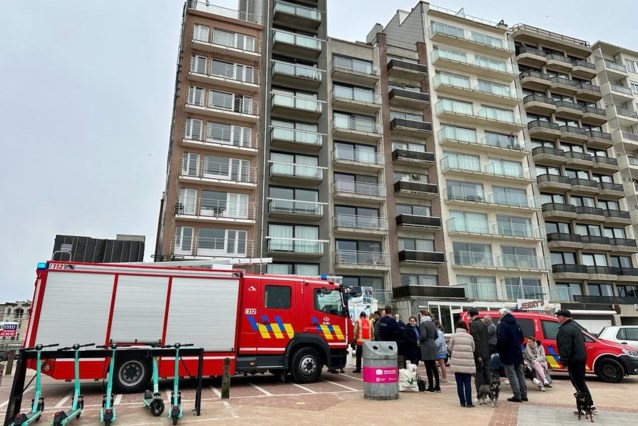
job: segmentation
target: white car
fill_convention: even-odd
[[[598,336],[599,339],[603,339],[619,343],[626,344],[635,348],[638,349],[638,326],[607,326],[602,329]]]

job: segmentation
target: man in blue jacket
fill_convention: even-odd
[[[527,394],[527,389],[523,367],[523,357],[521,348],[524,338],[522,330],[514,317],[508,309],[504,308],[499,310],[500,320],[497,330],[497,350],[502,364],[514,395],[507,401],[519,403],[523,401],[528,401]]]

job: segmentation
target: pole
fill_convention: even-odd
[[[199,351],[198,362],[198,368],[197,387],[195,401],[195,406],[196,416],[201,416],[201,401],[202,385],[203,363],[204,349],[200,347]]]
[[[8,402],[7,410],[5,416],[4,425],[7,426],[13,422],[15,415],[20,412],[26,375],[27,365],[27,360],[24,351],[20,351],[18,354],[18,359]]]
[[[222,380],[221,393],[221,399],[229,399],[230,383],[230,360],[227,356],[224,360]]]

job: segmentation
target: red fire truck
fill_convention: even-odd
[[[222,376],[224,358],[230,358],[232,373],[253,373],[270,371],[275,374],[289,374],[300,384],[318,380],[324,365],[331,369],[345,367],[348,343],[352,337],[352,324],[349,318],[345,294],[351,289],[328,280],[291,276],[244,274],[240,271],[193,268],[166,267],[159,264],[132,265],[120,264],[94,264],[50,261],[38,265],[31,316],[25,340],[26,347],[42,344],[58,343],[62,346],[84,343],[106,344],[112,341],[124,345],[159,342],[163,344],[190,343],[205,350],[203,376]],[[127,355],[125,348],[116,355],[114,382],[117,393],[136,392],[146,388],[151,376],[151,360]],[[74,374],[72,360],[46,360],[42,372],[56,379],[72,380]],[[82,379],[103,379],[109,359],[81,359],[80,374]],[[184,357],[179,375],[189,375],[197,371],[197,357]],[[159,377],[173,377],[174,362],[166,357],[159,362]]]

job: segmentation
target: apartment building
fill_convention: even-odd
[[[345,284],[372,287],[380,303],[393,302],[403,314],[428,306],[450,327],[456,314],[468,306],[495,307],[530,299],[556,303],[585,303],[596,297],[633,295],[636,245],[625,190],[634,190],[633,183],[622,178],[613,141],[633,132],[626,118],[615,133],[607,121],[619,108],[608,109],[606,92],[621,83],[597,85],[608,62],[630,60],[631,52],[597,48],[601,60],[595,63],[589,43],[524,25],[511,27],[420,2],[410,11],[398,11],[386,25],[375,24],[363,43],[327,37],[326,0],[240,1],[238,10],[227,10],[203,1],[190,0],[185,4],[165,194],[156,253],[157,259],[209,257],[253,258],[272,257],[272,263],[253,267],[255,272],[339,276]],[[620,111],[632,109],[627,98]]]
[[[0,303],[0,322],[7,323],[17,323],[17,328],[14,335],[10,336],[0,336],[0,351],[4,352],[20,348],[23,344],[31,312],[31,301],[18,301],[14,302],[10,302]]]

